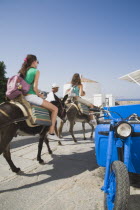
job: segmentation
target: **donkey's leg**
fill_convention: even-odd
[[[92,124],[88,124],[90,125],[92,129],[91,133],[90,138],[93,138],[94,126]]]
[[[43,141],[45,140],[46,133],[48,132],[49,128],[48,126],[43,126],[43,127],[40,133],[40,137],[38,147],[37,160],[40,162],[38,163],[43,163],[44,162],[42,158],[41,160],[41,153],[43,145]]]
[[[10,145],[8,145],[4,151],[3,154],[4,157],[8,163],[10,167],[13,172],[18,173],[20,170],[20,168],[17,168],[14,164],[11,158],[10,147]]]
[[[83,132],[84,140],[86,140],[85,133],[85,123],[83,121],[82,124]]]
[[[42,135],[39,140],[38,147],[37,161],[39,161],[39,163],[43,163],[44,161],[45,160],[41,159],[41,153],[43,145],[44,137]]]
[[[65,122],[61,120],[60,123],[60,125],[58,129],[58,134],[59,138],[62,138],[62,131],[64,123]]]
[[[57,136],[59,136],[57,126],[57,122],[56,120],[55,128],[55,132]],[[60,140],[58,140],[58,145],[62,145],[62,144]]]
[[[47,137],[45,135],[44,137],[42,136],[39,140],[38,148],[37,161],[39,161],[39,163],[43,163],[44,161],[41,157],[41,153],[43,145],[43,141],[45,141],[46,144],[48,149],[49,154],[52,154],[52,151],[49,145],[49,141]]]
[[[55,127],[55,134],[58,136],[57,123],[57,122],[56,120]]]
[[[48,149],[49,154],[52,154],[52,151],[49,145],[49,141],[47,137],[45,135],[45,139],[44,139]]]
[[[58,136],[59,138],[63,138],[62,135],[62,131],[64,123],[65,122],[61,120],[60,123],[60,125],[58,129]],[[62,145],[61,141],[58,141],[58,144],[61,145]]]
[[[10,167],[12,171],[18,173],[20,170],[20,168],[17,168],[14,164],[11,158],[10,147],[10,142],[11,142],[13,137],[15,136],[17,129],[17,125],[13,124],[10,124],[12,125],[6,127],[2,129],[1,128],[0,135],[0,154],[4,153],[3,154],[3,155]]]
[[[70,127],[69,131],[71,134],[74,141],[75,142],[77,142],[76,138],[74,136],[73,129],[75,122],[74,121],[70,121]]]

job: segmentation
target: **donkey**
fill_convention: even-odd
[[[94,125],[89,123],[90,121],[90,116],[88,115],[81,114],[79,110],[77,109],[75,104],[70,103],[66,105],[68,106],[67,110],[67,120],[69,121],[70,125],[69,131],[74,141],[74,142],[78,142],[77,141],[74,135],[73,129],[76,122],[81,122],[82,124],[84,139],[85,140],[86,140],[85,133],[85,123],[88,123],[91,127],[91,133],[90,138],[94,137],[93,136],[94,129]],[[62,130],[64,123],[62,120],[60,123],[60,125],[58,129],[58,135],[61,139],[62,135],[60,134],[62,134]]]
[[[20,168],[17,168],[14,164],[11,158],[10,147],[10,142],[12,141],[13,137],[17,136],[17,131],[20,130],[20,131],[25,133],[31,135],[39,134],[40,135],[38,147],[37,160],[39,163],[43,163],[43,159],[41,159],[41,153],[43,145],[43,140],[46,144],[48,149],[49,154],[52,154],[52,151],[49,145],[49,141],[47,138],[46,134],[49,130],[49,126],[45,126],[29,127],[26,123],[25,118],[20,108],[15,105],[8,102],[4,103],[0,104],[0,154],[4,153],[3,154],[4,157],[8,163],[10,167],[13,172],[18,173],[20,170]],[[62,101],[60,99],[52,104],[56,105],[58,108],[58,115],[63,121],[65,118],[66,114],[65,107],[65,103],[66,97],[64,97]]]

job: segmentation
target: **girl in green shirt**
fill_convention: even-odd
[[[55,134],[54,132],[55,128],[56,119],[58,111],[58,108],[49,102],[43,99],[43,97],[39,92],[38,88],[38,84],[40,73],[40,72],[37,68],[39,62],[38,61],[36,56],[30,54],[25,58],[21,68],[19,72],[28,84],[30,84],[30,89],[26,95],[25,94],[25,99],[29,102],[34,104],[39,105],[51,111],[51,118],[52,124],[49,129],[49,132],[47,137],[50,139],[56,140],[60,140]]]

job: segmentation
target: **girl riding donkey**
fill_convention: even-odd
[[[82,86],[80,75],[77,73],[73,75],[71,82],[71,88],[67,90],[66,94],[68,94],[70,98],[71,99],[72,97],[72,102],[78,102],[87,106],[84,112],[81,112],[80,108],[74,103],[73,103],[72,104],[70,99],[70,103],[67,103],[67,108],[68,106],[67,113],[67,118],[70,124],[69,132],[70,132],[75,143],[77,141],[74,135],[73,129],[76,122],[81,122],[82,124],[83,129],[84,139],[86,139],[85,134],[85,123],[87,123],[92,127],[91,134],[90,138],[91,137],[92,139],[93,135],[94,128],[97,124],[95,117],[93,116],[93,112],[88,109],[89,106],[89,108],[93,108],[100,109],[92,104],[86,100],[80,97],[85,95],[85,93],[83,90],[83,84]],[[59,135],[59,137],[62,137],[61,132],[62,134],[62,130],[64,123],[65,122],[61,121],[58,131]]]
[[[39,139],[37,158],[40,164],[44,161],[41,158],[41,154],[43,143],[44,142],[45,142],[48,148],[49,155],[50,154],[52,154],[52,150],[50,148],[48,139],[52,139],[59,140],[59,139],[54,133],[55,124],[57,114],[62,120],[64,119],[66,114],[65,107],[65,102],[66,98],[65,97],[61,100],[56,101],[54,105],[45,100],[43,100],[42,96],[39,94],[38,89],[39,72],[37,69],[38,62],[36,56],[34,55],[28,55],[24,61],[24,62],[20,71],[19,71],[21,75],[26,81],[28,83],[31,85],[29,91],[25,97],[27,101],[34,103],[32,104],[40,105],[45,108],[51,111],[51,117],[52,123],[51,127],[42,125],[35,127],[29,127],[26,122],[23,113],[19,107],[12,103],[8,102],[0,104],[0,154],[4,153],[3,154],[3,155],[8,163],[12,171],[17,173],[21,170],[15,166],[11,158],[10,147],[10,143],[15,136],[17,135],[17,131],[21,131],[23,133],[31,135],[39,134],[40,138]]]
[[[24,60],[24,62],[20,71],[19,72],[28,84],[30,84],[30,89],[27,93],[25,97],[25,99],[29,102],[43,107],[51,111],[51,118],[52,124],[49,129],[49,133],[47,135],[48,139],[57,140],[61,140],[54,134],[56,119],[58,111],[58,108],[49,102],[43,99],[43,97],[39,92],[38,88],[38,84],[40,73],[39,69],[38,71],[37,69],[38,63],[39,63],[36,56],[34,55],[27,55],[27,56]]]
[[[85,92],[83,90],[83,84],[81,83],[81,79],[79,74],[77,73],[75,73],[72,78],[71,83],[71,88],[67,90],[69,91],[71,90],[73,94],[74,92],[75,96],[73,96],[73,101],[82,103],[83,104],[89,107],[90,108],[94,108],[94,105],[92,104],[88,101],[80,97],[85,95]],[[94,118],[92,113],[94,113],[90,111],[90,119],[89,123],[92,124],[96,125],[96,120]]]

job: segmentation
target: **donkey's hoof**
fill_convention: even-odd
[[[86,136],[84,139],[85,140],[87,140]]]
[[[42,162],[39,162],[40,165],[45,165],[44,159]]]
[[[62,134],[61,136],[60,134],[59,138],[63,138]]]
[[[39,157],[37,157],[37,161],[41,164],[45,163],[44,162],[44,160]]]
[[[44,160],[42,158],[40,161],[39,159],[39,164],[44,164]]]
[[[18,173],[20,172],[20,168],[16,168],[12,169],[13,172]]]
[[[49,150],[49,154],[52,154],[53,153],[52,150]]]
[[[77,143],[77,140],[75,138],[74,142]]]
[[[58,145],[62,146],[62,145],[61,141],[58,141]]]

